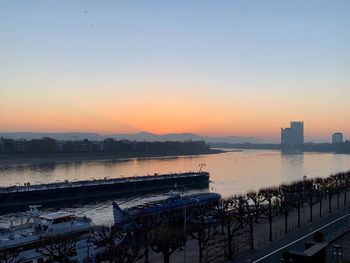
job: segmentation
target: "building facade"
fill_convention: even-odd
[[[343,141],[343,134],[339,132],[335,133],[332,135],[332,143],[334,144],[338,143],[342,143]]]
[[[301,121],[293,121],[291,122],[290,123],[290,127],[286,128],[281,128],[281,146],[282,150],[302,150],[304,143],[304,123]]]

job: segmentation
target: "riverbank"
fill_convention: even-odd
[[[95,161],[116,161],[132,159],[153,158],[161,158],[174,157],[196,155],[212,154],[216,154],[225,152],[226,151],[215,149],[209,149],[207,150],[183,151],[177,151],[138,153],[122,153],[124,154],[116,153],[61,153],[39,154],[0,154],[0,168],[3,169],[19,166],[26,166],[42,164],[49,163],[75,163]]]
[[[290,150],[281,148],[281,144],[277,144],[269,143],[271,144],[243,143],[234,144],[224,143],[209,143],[210,147],[219,148],[224,148],[228,149],[230,148],[234,149],[251,150],[281,150],[282,153],[288,154],[308,152],[323,153],[350,154],[350,142],[345,142],[336,144],[328,143],[305,143],[300,149],[296,150]]]

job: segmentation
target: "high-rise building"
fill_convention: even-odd
[[[304,123],[300,121],[291,121],[290,123],[290,127],[288,128],[281,128],[281,148],[285,150],[301,150],[303,146],[304,142]]]
[[[332,142],[333,144],[338,143],[342,143],[343,141],[343,134],[339,132],[335,133],[332,135]]]

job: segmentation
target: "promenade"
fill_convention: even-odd
[[[214,245],[208,249],[203,255],[210,255],[209,261],[204,258],[204,262],[257,262],[255,263],[270,262],[267,260],[258,260],[265,256],[273,253],[281,248],[286,247],[297,240],[302,238],[314,232],[318,229],[328,224],[330,225],[338,219],[349,214],[349,201],[347,207],[344,207],[344,196],[340,195],[340,208],[337,210],[337,198],[333,195],[332,202],[332,213],[329,213],[328,199],[323,199],[322,206],[322,217],[319,217],[320,208],[319,203],[315,204],[313,208],[313,222],[310,223],[310,210],[308,204],[301,209],[301,228],[298,228],[297,219],[297,211],[293,209],[288,218],[288,233],[284,234],[284,217],[281,215],[273,218],[273,242],[268,241],[269,225],[267,221],[262,219],[254,225],[254,243],[255,249],[251,250],[249,246],[248,229],[246,228],[242,230],[236,239],[236,248],[238,253],[232,261],[228,261],[224,259],[224,242],[219,241],[225,237],[219,235],[217,239],[211,243]],[[182,250],[177,250],[170,258],[170,262],[174,263],[183,262],[198,262],[198,245],[196,240],[192,240],[189,236],[186,246],[186,252]],[[150,262],[163,262],[162,254],[157,254],[150,252]],[[184,254],[186,253],[186,259]]]

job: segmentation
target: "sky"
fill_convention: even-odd
[[[343,132],[346,139],[350,137],[349,113],[350,109],[350,1],[304,1],[259,0],[223,1],[188,0],[166,1],[85,1],[31,1],[1,0],[0,8],[0,131],[29,131],[44,132],[85,131],[103,133],[132,133],[142,131],[157,133],[188,132],[212,136],[236,135],[241,136],[253,136],[265,140],[280,140],[280,127],[287,127],[290,120],[302,120],[305,124],[306,141],[330,140],[331,133],[338,131]]]

